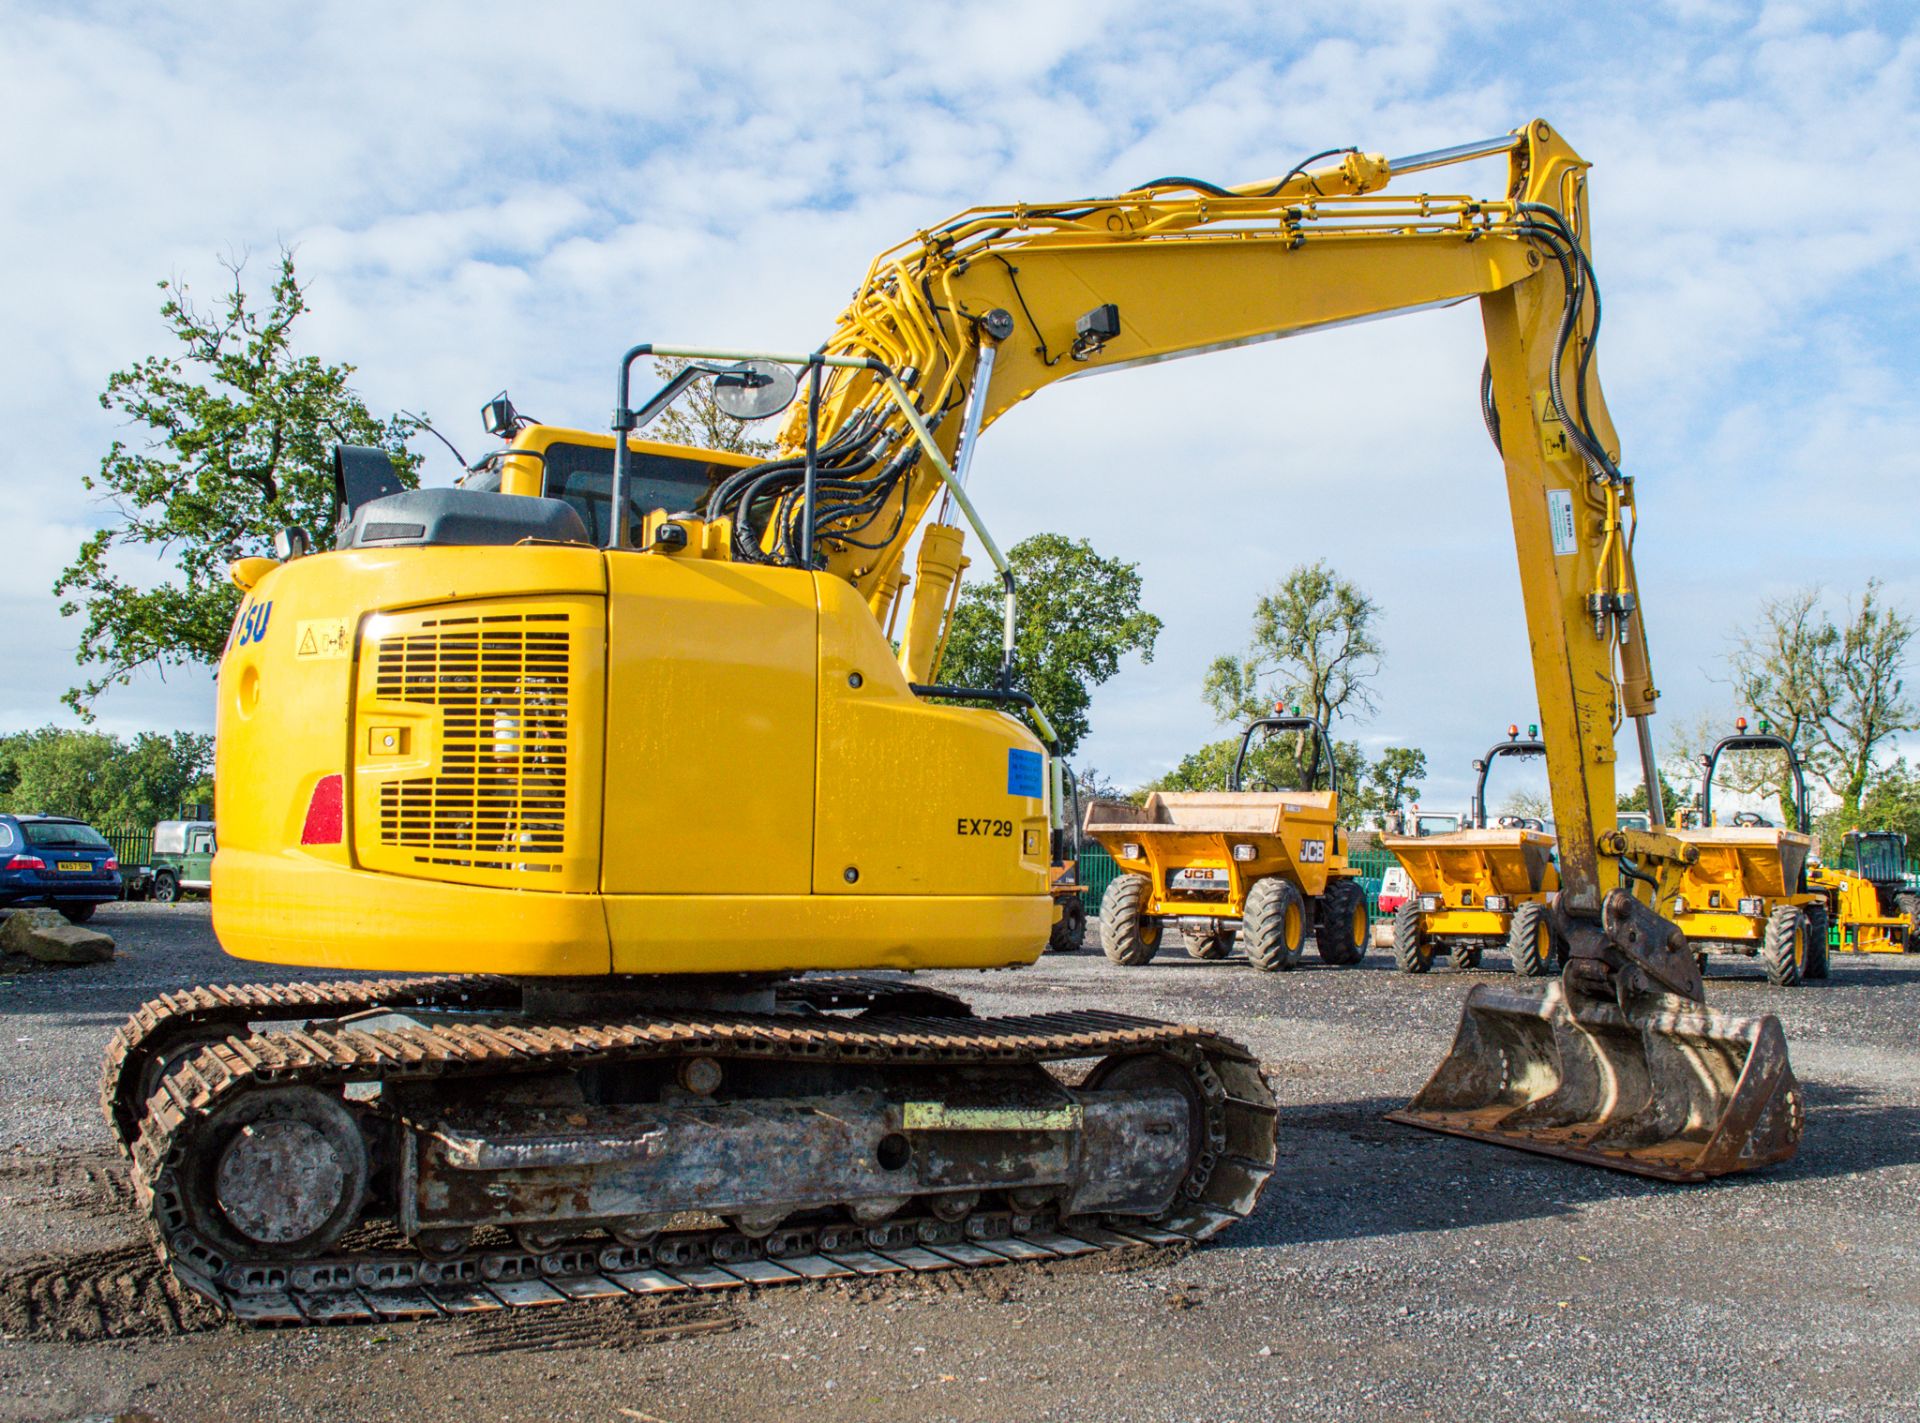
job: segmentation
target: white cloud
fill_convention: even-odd
[[[1547,115],[1591,158],[1596,257],[1608,302],[1602,369],[1646,522],[1639,552],[1657,668],[1676,712],[1720,704],[1712,673],[1731,627],[1780,586],[1887,574],[1892,594],[1920,608],[1910,503],[1920,439],[1911,349],[1920,41],[1904,9],[1676,2],[1656,11],[1599,7],[1538,38],[1492,3],[1441,7],[1405,0],[1167,7],[1113,3],[673,9],[496,6],[312,7],[299,12],[31,11],[11,25],[13,105],[28,139],[1,152],[0,258],[15,276],[0,411],[35,438],[0,448],[0,509],[26,553],[0,580],[11,725],[53,716],[73,635],[50,611],[46,571],[100,513],[76,485],[116,431],[92,400],[108,372],[161,345],[153,281],[172,272],[217,289],[216,252],[294,243],[312,292],[308,348],[359,367],[358,386],[377,408],[423,409],[470,447],[477,405],[501,385],[550,422],[602,423],[616,354],[636,338],[800,347],[817,342],[875,250],[971,204],[1109,190],[1170,170],[1237,182],[1275,174],[1310,150],[1353,142],[1395,153],[1442,146]],[[1089,758],[1123,779],[1151,775],[1215,732],[1196,692],[1200,669],[1241,637],[1253,597],[1294,563],[1323,555],[1385,605],[1388,660],[1378,719],[1344,733],[1425,745],[1436,774],[1428,800],[1465,800],[1468,760],[1533,703],[1501,480],[1475,413],[1480,326],[1472,306],[1053,388],[996,425],[974,472],[975,489],[1003,538],[1060,528],[1141,564],[1168,632],[1152,667],[1131,667],[1097,696]],[[131,724],[208,725],[205,681],[176,678],[110,694],[102,710]],[[1461,179],[1491,189],[1499,170],[1482,164]]]

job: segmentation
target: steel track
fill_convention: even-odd
[[[367,1028],[312,1022],[384,1007],[510,1006],[514,985],[502,979],[443,979],[196,990],[148,1003],[115,1038],[103,1077],[103,1106],[111,1123],[134,1117],[133,1179],[162,1256],[185,1284],[253,1324],[311,1324],[456,1314],[584,1299],[728,1289],[843,1276],[974,1268],[1205,1240],[1249,1213],[1276,1157],[1273,1097],[1247,1050],[1206,1031],[1097,1011],[972,1020],[961,999],[889,980],[828,977],[782,985],[780,1014],[672,1012],[592,1020],[519,1018]],[[810,1062],[956,1066],[1073,1060],[1157,1052],[1183,1061],[1204,1096],[1204,1139],[1172,1209],[1160,1218],[1059,1219],[1052,1214],[982,1209],[953,1222],[915,1215],[865,1227],[850,1220],[782,1228],[761,1239],[725,1229],[674,1230],[643,1246],[588,1240],[541,1252],[510,1247],[470,1249],[433,1259],[408,1247],[349,1250],[309,1259],[241,1258],[219,1249],[194,1225],[183,1173],[195,1168],[198,1132],[226,1103],[259,1088],[482,1078],[698,1054]],[[161,1043],[183,1044],[142,1110],[127,1102]],[[256,1035],[243,1024],[266,1019],[307,1024]],[[904,1001],[921,1010],[914,1014],[877,1012]],[[827,1009],[862,1010],[859,1017],[828,1017]]]

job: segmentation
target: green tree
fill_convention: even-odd
[[[724,413],[715,402],[711,382],[703,379],[692,386],[642,432],[643,437],[705,449],[732,452],[763,458],[771,456],[778,446],[772,440],[750,437],[746,423]],[[655,358],[656,375],[668,382],[693,362],[676,358]]]
[[[1857,814],[1851,817],[1836,809],[1821,819],[1818,827],[1823,851],[1833,860],[1837,860],[1846,832],[1853,829],[1893,831],[1906,834],[1909,855],[1920,855],[1920,764],[1911,764],[1903,756],[1878,772],[1866,791]]]
[[[1750,707],[1797,747],[1804,769],[1837,797],[1842,818],[1856,816],[1875,770],[1877,755],[1903,731],[1920,729],[1920,708],[1905,695],[1904,674],[1916,627],[1914,619],[1884,604],[1881,582],[1870,578],[1858,600],[1845,606],[1838,621],[1828,607],[1825,591],[1816,586],[1765,602],[1758,625],[1742,634],[1730,659],[1737,692]],[[1791,800],[1783,770],[1780,783],[1783,803]]]
[[[110,376],[99,401],[139,432],[128,440],[115,439],[85,487],[102,495],[112,511],[106,526],[89,535],[53,587],[64,615],[85,617],[75,661],[88,671],[63,699],[86,719],[100,694],[142,669],[217,662],[242,595],[226,575],[232,559],[266,552],[276,531],[303,525],[322,549],[332,546],[334,514],[331,446],[337,443],[383,446],[406,485],[415,483],[418,460],[405,443],[423,422],[408,415],[377,419],[348,384],[354,368],[294,352],[292,326],[309,309],[290,253],[283,252],[263,310],[251,301],[242,280],[243,262],[228,263],[232,286],[211,311],[196,307],[180,279],[163,280],[161,313],[175,344],[170,353],[151,356]],[[172,563],[174,576],[147,587],[128,578],[116,553],[141,551]]]
[[[1018,603],[1014,667],[1015,685],[1033,695],[1057,730],[1060,754],[1070,756],[1088,733],[1092,689],[1115,676],[1125,655],[1135,653],[1150,663],[1162,620],[1141,608],[1142,581],[1136,565],[1100,556],[1087,541],[1044,532],[1019,542],[1006,555],[1016,579]],[[998,581],[963,585],[939,675],[948,683],[984,687],[998,684],[1002,658],[1002,593]]]
[[[1664,767],[1656,767],[1656,774],[1661,793],[1666,824],[1670,826],[1676,825],[1681,806],[1687,802],[1688,796],[1677,789],[1669,778]],[[1619,811],[1647,811],[1648,801],[1644,780],[1636,779],[1630,791],[1617,795],[1617,807]]]
[[[1369,683],[1380,669],[1382,653],[1375,634],[1380,608],[1359,587],[1318,562],[1297,567],[1255,605],[1250,646],[1244,655],[1216,657],[1203,684],[1203,695],[1221,722],[1245,721],[1270,711],[1277,702],[1297,704],[1328,727],[1336,716],[1376,710]]]
[[[1399,811],[1417,800],[1419,791],[1428,769],[1424,752],[1416,748],[1387,747],[1369,769],[1366,784],[1366,809],[1375,815]]]
[[[13,811],[71,815],[105,826],[151,826],[156,820],[177,817],[185,805],[212,803],[213,737],[198,733],[139,733],[130,743],[103,733],[49,726],[0,738],[0,801]]]

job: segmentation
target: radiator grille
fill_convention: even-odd
[[[558,612],[442,616],[422,620],[417,629],[380,640],[375,657],[373,694],[381,700],[435,706],[442,712],[437,774],[389,781],[379,788],[380,843],[410,851],[418,864],[556,874],[566,852],[571,616]]]

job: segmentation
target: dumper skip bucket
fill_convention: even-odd
[[[1803,1128],[1804,1104],[1778,1020],[1771,1015],[1740,1017],[1716,1013],[1687,998],[1657,993],[1635,998],[1629,1011],[1607,998],[1570,1003],[1564,983],[1556,981],[1541,990],[1482,985],[1470,990],[1452,1048],[1427,1085],[1389,1120],[1670,1181],[1697,1181],[1780,1162],[1794,1155]]]

